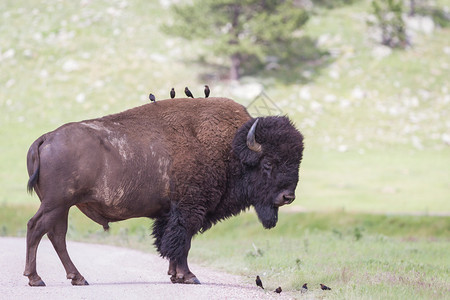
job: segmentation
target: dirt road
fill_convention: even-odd
[[[172,284],[166,274],[168,266],[167,261],[155,255],[128,249],[110,246],[68,242],[68,249],[75,264],[82,274],[90,284],[89,286],[72,286],[69,280],[65,280],[65,272],[49,240],[43,239],[38,250],[37,263],[37,270],[47,286],[43,287],[29,287],[27,278],[22,275],[24,269],[25,253],[25,240],[21,238],[0,238],[0,299],[98,299],[215,299],[275,299],[288,298],[288,294],[280,295],[264,291],[254,285],[253,280],[211,270],[191,264],[191,268],[202,283],[201,285],[188,285]]]

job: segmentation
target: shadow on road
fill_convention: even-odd
[[[155,282],[113,282],[95,283],[89,284],[92,286],[103,286],[124,285],[173,285],[173,283],[169,282],[153,281]],[[198,285],[181,285],[184,286],[199,286],[197,287],[206,286],[214,286],[228,288],[236,288],[252,290],[257,288],[255,286],[255,288],[243,285],[235,284],[219,283],[215,283],[208,282]]]

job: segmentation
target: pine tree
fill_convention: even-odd
[[[244,62],[249,58],[255,58],[261,61],[268,55],[273,55],[274,49],[288,49],[299,37],[297,33],[308,20],[308,15],[306,11],[297,5],[291,0],[194,0],[192,4],[172,5],[173,19],[171,24],[165,24],[161,27],[166,33],[190,40],[202,40],[215,55],[228,57],[230,61],[230,79],[234,80],[239,79]]]
[[[402,0],[372,0],[372,7],[380,29],[381,29],[382,40],[381,43],[392,48],[406,48],[410,43],[407,35],[406,34],[406,27],[403,18],[403,4]]]

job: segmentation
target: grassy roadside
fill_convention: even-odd
[[[353,220],[348,225],[340,224],[340,214],[308,216],[301,215],[280,216],[280,226],[270,232],[265,232],[252,216],[245,215],[246,221],[238,220],[218,226],[216,230],[199,237],[194,241],[191,256],[194,261],[245,276],[249,282],[253,281],[255,275],[261,275],[269,291],[280,285],[290,296],[302,298],[299,291],[303,283],[307,282],[312,290],[306,297],[338,299],[419,299],[444,298],[449,290],[449,268],[450,259],[447,253],[449,225],[448,218],[443,220],[447,238],[424,237],[420,238],[414,235],[396,236],[394,232],[399,233],[423,217],[417,219],[411,223],[395,217],[389,222],[376,223],[380,230],[394,235],[387,235],[373,231],[374,227],[365,227],[357,221],[358,217],[345,215],[344,219],[349,218]],[[288,223],[290,218],[298,218],[299,227],[303,228],[297,231],[286,229],[284,222]],[[318,289],[319,283],[324,283],[333,288],[331,292],[325,293]],[[317,224],[322,225],[325,218],[326,229],[317,229]],[[305,228],[300,225],[305,218]],[[359,226],[347,226],[354,222]]]
[[[287,206],[280,210],[280,220],[275,229],[263,231],[265,237],[273,237],[282,236],[288,238],[294,238],[301,234],[318,231],[332,232],[338,236],[354,233],[355,235],[378,234],[395,238],[414,239],[440,238],[450,239],[450,217],[446,216],[409,215],[385,214],[352,213],[338,210],[329,212],[291,212]],[[231,238],[245,239],[250,236],[261,234],[261,226],[257,220],[256,214],[248,212],[218,224],[201,236],[212,237],[216,235],[221,237],[231,234]],[[26,232],[26,222],[37,212],[38,202],[31,205],[12,205],[0,204],[1,235],[24,236]],[[100,226],[89,219],[74,206],[70,211],[69,218],[69,237],[76,239],[89,238],[93,234],[104,231]],[[150,232],[151,221],[144,218],[128,220],[111,224],[110,235],[117,235],[122,231],[126,230],[129,235],[137,235],[141,233]]]
[[[250,283],[257,274],[262,277],[268,290],[272,290],[281,285],[285,293],[293,297],[301,298],[299,291],[303,283],[308,282],[311,290],[307,298],[354,299],[384,299],[443,299],[450,290],[450,257],[447,252],[450,242],[450,217],[355,214],[338,211],[325,213],[295,213],[281,212],[279,224],[273,230],[264,230],[252,211],[218,224],[204,234],[196,236],[192,244],[190,259],[194,263],[241,275]],[[137,219],[112,224],[110,233],[104,233],[100,226],[88,219],[76,209],[72,209],[70,214],[68,238],[73,240],[130,247],[154,253],[150,232],[151,220]],[[26,223],[36,210],[36,206],[4,205],[0,207],[1,235],[24,236]],[[334,289],[326,293],[317,288],[320,283],[325,283]]]

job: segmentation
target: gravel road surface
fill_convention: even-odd
[[[0,299],[94,299],[98,300],[107,299],[235,299],[286,299],[290,296],[283,293],[279,295],[272,292],[266,292],[256,287],[251,279],[210,270],[193,264],[189,265],[202,283],[201,285],[190,285],[172,284],[167,273],[168,264],[166,260],[155,255],[125,248],[102,245],[68,242],[68,251],[77,268],[90,284],[89,286],[72,286],[69,280],[65,279],[65,271],[51,244],[47,239],[43,239],[38,250],[37,261],[37,267],[38,273],[46,283],[47,287],[29,287],[27,278],[22,275],[25,263],[25,238],[0,238]]]

